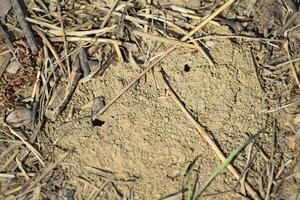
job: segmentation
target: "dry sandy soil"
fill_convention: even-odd
[[[252,151],[251,155],[255,157],[248,174],[248,179],[255,189],[263,194],[259,185],[261,176],[267,173],[269,163],[267,159],[271,158],[273,146],[273,135],[277,134],[277,145],[274,157],[277,169],[296,154],[290,150],[283,134],[290,124],[285,121],[291,121],[290,115],[270,114],[262,112],[270,107],[270,102],[266,100],[274,91],[263,91],[260,86],[250,54],[250,47],[258,50],[260,59],[264,57],[263,48],[257,43],[247,43],[241,40],[224,40],[209,41],[205,44],[217,66],[210,66],[200,53],[183,48],[178,48],[159,65],[154,70],[153,74],[149,73],[119,99],[102,115],[98,118],[85,120],[70,124],[65,124],[66,121],[89,115],[92,111],[84,108],[94,99],[102,95],[107,103],[121,88],[127,85],[130,80],[139,74],[139,70],[128,64],[122,65],[116,61],[100,76],[87,83],[80,84],[77,88],[73,98],[61,117],[54,123],[48,122],[40,138],[42,146],[43,155],[49,155],[55,161],[67,150],[75,150],[64,161],[55,173],[64,175],[64,187],[75,190],[75,199],[86,199],[99,188],[105,187],[96,199],[118,199],[117,197],[134,195],[134,199],[159,199],[182,190],[194,183],[195,173],[201,182],[205,181],[221,163],[211,148],[200,136],[195,128],[178,107],[166,91],[159,77],[161,67],[167,73],[169,83],[187,108],[199,122],[213,137],[226,156],[233,150],[241,146],[249,137],[259,134]],[[225,170],[209,186],[204,195],[214,194],[231,190],[238,182],[229,171]],[[142,49],[152,57],[157,55],[169,47],[149,41],[144,43]],[[94,175],[88,172],[87,167],[92,167],[112,172],[114,184],[106,184],[105,180],[98,175]],[[279,190],[278,199],[288,199],[297,187],[296,183],[287,181]],[[246,165],[248,148],[232,163],[242,172]],[[212,33],[231,34],[226,26],[217,27],[209,25],[206,31]],[[209,199],[242,199],[231,194],[215,195]],[[160,4],[193,5],[191,1],[161,1]],[[187,166],[195,160],[191,173],[186,175]],[[267,188],[268,181],[264,180],[263,187]],[[295,112],[295,108],[291,107],[291,112]]]
[[[205,180],[220,163],[218,159],[210,148],[201,138],[190,122],[166,93],[162,85],[158,80],[158,90],[152,75],[148,74],[139,84],[132,88],[103,115],[99,119],[103,124],[99,126],[93,126],[92,121],[86,121],[60,127],[62,121],[54,124],[47,124],[46,133],[49,142],[59,141],[55,144],[64,149],[75,149],[75,152],[66,159],[62,167],[68,178],[67,183],[76,189],[76,198],[85,199],[93,191],[92,187],[83,183],[80,177],[89,180],[99,188],[103,182],[87,173],[84,167],[89,166],[117,172],[121,178],[136,177],[136,181],[127,185],[117,184],[124,195],[133,191],[135,199],[157,199],[178,191],[183,187],[182,172],[187,165],[198,157],[197,165],[201,180]],[[209,66],[204,58],[198,53],[192,53],[183,48],[178,49],[159,66],[154,71],[159,72],[160,67],[164,69],[168,75],[170,83],[180,98],[203,126],[212,134],[223,151],[227,154],[244,143],[248,137],[261,131],[258,143],[268,154],[271,149],[273,128],[269,124],[273,119],[260,111],[265,110],[264,97],[253,69],[248,45],[235,44],[228,40],[213,43],[211,54],[217,63],[215,67]],[[66,119],[71,107],[75,108],[74,118],[86,115],[91,113],[79,109],[97,97],[102,96],[109,99],[132,79],[138,73],[133,71],[131,66],[121,66],[116,63],[107,70],[104,76],[79,86],[69,107],[62,118]],[[229,173],[225,172],[216,179],[208,189],[206,193],[215,193],[229,190],[237,183]],[[257,184],[256,179],[264,169],[264,164],[262,156],[258,156],[251,172],[253,183]],[[235,163],[241,171],[245,167],[246,155],[241,155]],[[104,192],[100,197],[110,199],[109,194]],[[154,44],[146,43],[146,47],[155,48]],[[54,153],[59,157],[60,151],[55,148]],[[164,48],[160,48],[155,54],[159,52]]]

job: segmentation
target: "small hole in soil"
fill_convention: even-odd
[[[96,119],[92,121],[92,125],[95,126],[100,126],[101,127],[105,122],[106,121],[102,121],[98,119]]]
[[[189,72],[190,70],[190,69],[189,65],[185,64],[184,66],[184,70],[185,72]]]

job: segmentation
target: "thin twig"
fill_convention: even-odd
[[[116,28],[117,26],[118,25],[113,25],[111,26],[99,29],[90,30],[84,31],[75,31],[65,30],[65,35],[68,36],[73,36],[84,37],[90,35],[94,35],[94,34],[98,36],[110,32]],[[48,33],[52,34],[56,36],[62,36],[63,34],[62,30],[55,30],[51,29],[53,30],[47,30],[49,31],[43,30],[44,31]]]
[[[69,58],[67,57],[68,53],[68,43],[66,39],[66,32],[65,30],[63,21],[61,11],[61,6],[59,2],[59,0],[57,0],[58,14],[59,12],[59,19],[62,31],[62,36],[64,41],[63,42],[64,48],[64,52],[66,57],[65,61],[66,61],[68,76],[69,79],[71,75],[71,72]]]
[[[296,59],[289,60],[287,61],[276,65],[276,68],[284,66],[293,62],[297,62],[300,61],[300,58],[294,58]]]
[[[117,43],[119,45],[123,44],[119,41],[113,39],[101,38],[85,37],[77,37],[67,36],[66,39],[66,41],[71,42],[93,42],[106,43],[110,43],[112,44]],[[62,42],[64,41],[62,37],[52,37],[54,38],[49,38],[50,41],[55,42]]]
[[[47,38],[38,28],[34,28],[34,29],[39,35],[42,39],[43,41],[50,50],[57,62],[61,69],[64,74],[65,74],[65,68],[59,56],[53,47],[50,42]]]
[[[291,56],[289,50],[289,45],[287,41],[284,45],[284,49],[285,49],[288,56],[288,57],[290,64],[291,69],[296,82],[298,86],[299,89],[300,87],[300,83],[298,75],[296,69],[295,65],[292,61],[291,63]]]
[[[249,52],[250,50],[250,52],[252,63],[251,65],[253,69],[255,75],[255,79],[256,78],[261,90],[264,92],[266,92],[264,88],[263,89],[263,85],[260,78],[259,77],[258,68],[258,64],[254,56],[254,54],[252,48],[250,48]]]
[[[232,4],[236,1],[234,0],[228,0],[227,2],[223,4],[223,5],[210,15],[201,23],[192,30],[184,37],[183,36],[182,41],[184,41],[191,37],[193,35],[197,32],[208,23],[214,18],[217,16]]]
[[[12,53],[15,51],[15,48],[12,42],[11,41],[9,36],[2,24],[0,20],[0,32],[2,32],[2,36],[3,36],[9,48]]]
[[[146,0],[146,7],[145,11],[146,15],[150,14],[151,10],[150,4],[151,6],[151,0]],[[147,33],[148,33],[148,32],[149,27],[147,23],[144,27],[144,32]],[[147,20],[150,18],[146,17]]]
[[[0,67],[0,79],[8,66],[10,62],[11,57],[12,59],[12,54],[8,54],[5,58],[3,62]]]
[[[184,42],[178,41],[180,40],[166,38],[151,34],[138,31],[134,30],[132,33],[138,36],[153,40],[154,40],[167,43],[180,46],[185,47],[191,48],[194,49],[196,48],[195,45],[186,43]]]
[[[203,40],[209,40],[226,39],[243,39],[253,41],[257,41],[274,42],[280,42],[280,43],[284,42],[284,40],[276,39],[265,38],[255,37],[239,35],[206,35],[208,36],[203,36],[198,38],[192,39],[187,42],[189,42]]]
[[[110,8],[108,13],[105,17],[100,27],[100,28],[104,28],[106,25],[108,21],[112,15],[112,13],[118,4],[120,0],[115,0],[112,5],[111,8]]]
[[[28,142],[15,131],[8,125],[7,124],[5,125],[9,128],[10,132],[23,142],[27,147],[36,157],[38,159],[42,165],[43,166],[45,166],[44,160],[40,153]]]
[[[30,186],[25,190],[26,191],[18,196],[22,196],[26,194],[32,189],[39,183],[54,169],[68,156],[70,152],[66,152],[66,153],[62,155],[59,159],[45,169],[44,170],[41,175],[40,175],[33,180],[30,185]]]

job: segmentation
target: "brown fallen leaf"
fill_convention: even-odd
[[[92,113],[93,114],[98,112],[105,104],[105,98],[102,96],[100,96],[93,99],[93,100],[82,106],[81,107],[82,110],[85,110],[90,109]]]
[[[30,124],[32,119],[32,114],[31,110],[25,107],[18,107],[20,108],[16,108],[15,110],[8,114],[8,115],[5,120],[6,121],[4,122],[13,127],[19,127],[25,125]]]

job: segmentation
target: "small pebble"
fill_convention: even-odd
[[[20,68],[21,67],[19,63],[18,62],[14,60],[14,61],[11,62],[8,66],[6,70],[6,72],[10,73],[11,74],[16,74]]]

